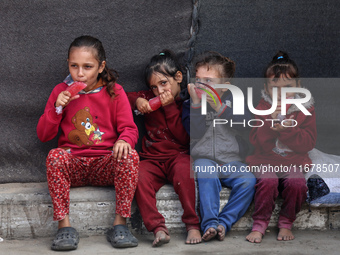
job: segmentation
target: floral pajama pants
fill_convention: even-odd
[[[131,205],[138,181],[139,159],[138,153],[134,150],[128,155],[127,159],[123,159],[119,162],[115,160],[112,153],[98,157],[78,157],[68,153],[64,149],[58,148],[50,151],[46,160],[48,185],[53,204],[54,211],[53,220],[58,221],[62,220],[69,214],[70,198],[70,187],[89,186],[115,186],[116,196],[116,213],[124,217],[131,217]]]

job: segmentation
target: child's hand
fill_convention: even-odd
[[[199,104],[201,100],[198,96],[195,90],[195,85],[193,83],[189,83],[187,86],[188,91],[192,100],[192,103],[195,104]]]
[[[213,96],[215,100],[215,102],[214,101],[210,95],[207,95],[207,101],[212,108],[217,112],[219,111],[222,105],[221,104],[219,100],[215,95],[215,93],[212,93]],[[214,103],[216,102],[216,104]]]
[[[147,100],[143,98],[139,97],[140,98],[137,98],[136,102],[136,106],[138,110],[139,111],[143,114],[152,112],[152,110],[149,104],[148,100]]]
[[[288,128],[283,126],[279,123],[274,123],[273,127],[270,127],[270,129],[274,130],[272,131],[280,132],[285,130],[286,129]]]
[[[63,108],[68,105],[71,101],[80,97],[80,95],[76,95],[73,97],[71,97],[71,93],[67,91],[62,91],[58,96],[58,97],[55,104],[56,107],[62,106]]]
[[[283,120],[278,123],[274,123],[273,127],[269,127],[274,131],[280,132],[286,130],[289,126],[293,126],[293,121],[291,120],[287,120],[285,119]],[[289,119],[293,119],[294,117],[294,115],[291,115]],[[278,119],[277,115],[279,114],[276,114],[276,119]]]
[[[114,158],[118,160],[119,162],[122,159],[126,159],[128,154],[130,154],[132,149],[130,144],[123,140],[117,140],[113,147]]]
[[[174,99],[173,95],[172,95],[170,90],[166,91],[162,93],[159,95],[160,97],[161,102],[163,107],[172,103],[173,101],[174,103]]]

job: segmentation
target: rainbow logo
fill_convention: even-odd
[[[222,106],[222,102],[220,97],[215,89],[209,85],[201,82],[195,82],[201,84],[207,87],[212,91],[214,92],[218,99]],[[210,92],[206,89],[198,87],[195,88],[202,90],[208,94],[213,100],[215,104],[216,106],[217,104],[217,103],[212,93]]]

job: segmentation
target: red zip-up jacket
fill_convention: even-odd
[[[266,121],[266,119],[273,119],[270,115],[261,116],[255,115],[255,119],[261,119],[265,124],[261,127],[255,127],[251,130],[249,138],[251,143],[255,146],[255,151],[253,155],[247,157],[246,162],[250,165],[258,165],[291,166],[303,166],[312,163],[307,153],[314,148],[317,136],[316,125],[315,110],[313,104],[313,98],[310,101],[304,104],[305,108],[313,115],[306,115],[299,110],[294,104],[287,111],[286,119],[293,119],[297,121],[297,126],[287,128],[283,131],[279,132],[271,130],[272,121]],[[271,99],[263,94],[264,98],[261,99],[256,109],[261,110],[268,110],[271,106]],[[259,120],[256,124],[252,123],[252,125],[260,125]]]
[[[189,149],[189,144],[190,138],[182,124],[182,105],[183,101],[178,97],[174,102],[148,114],[144,114],[144,119],[145,127],[147,132],[142,140],[142,152],[140,152],[140,157],[147,159],[155,159],[160,161],[164,161],[180,153],[188,153]],[[136,106],[135,104],[138,97],[141,97],[148,100],[156,96],[150,91],[141,91],[139,92],[129,92],[127,93],[130,103],[132,109],[135,110]]]

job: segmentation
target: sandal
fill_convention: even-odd
[[[107,239],[111,244],[114,248],[124,248],[135,247],[138,245],[138,241],[131,233],[126,225],[115,225],[112,230],[111,228],[107,233]]]
[[[53,241],[51,248],[53,250],[60,251],[64,251],[73,250],[77,249],[79,241],[79,235],[77,231],[72,227],[65,227],[59,229],[54,240]]]

